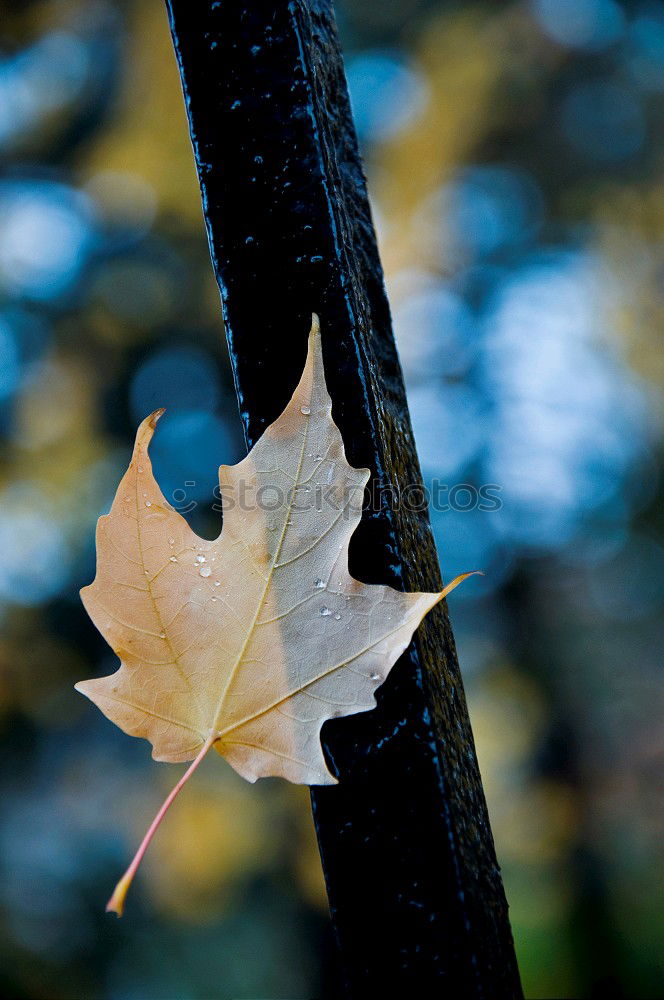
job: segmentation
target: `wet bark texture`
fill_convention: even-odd
[[[190,124],[213,262],[221,291],[227,337],[247,444],[251,445],[284,408],[301,374],[312,311],[320,314],[328,385],[350,463],[372,469],[375,497],[387,483],[404,487],[421,481],[348,96],[330,0],[239,3],[234,0],[167,0]],[[394,995],[433,996],[510,998],[522,996],[504,898],[451,630],[445,606],[437,606],[378,693],[378,709],[324,725],[323,740],[328,760],[340,779],[338,787],[312,788],[313,809],[347,996]],[[351,543],[350,572],[360,580],[408,590],[438,590],[442,582],[427,514],[396,509],[387,500],[365,516]]]

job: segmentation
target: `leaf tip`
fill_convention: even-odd
[[[149,416],[147,421],[149,426],[153,431],[156,427],[156,424],[165,412],[165,408],[163,407],[156,410]]]
[[[477,571],[471,571],[461,574],[455,578],[448,584],[444,587],[440,594],[440,599],[444,598],[469,577],[473,575],[485,575],[483,571],[475,570]]]
[[[90,680],[82,680],[74,683],[74,689],[80,694],[92,700],[89,688]]]
[[[137,429],[132,463],[133,465],[138,457],[147,460],[147,450],[156,428],[156,424],[165,412],[165,408],[159,408],[151,413],[142,421]]]
[[[312,319],[310,333],[310,337],[314,338],[320,335],[320,320],[318,314],[312,312]]]

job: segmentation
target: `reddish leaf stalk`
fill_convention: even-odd
[[[169,794],[160,808],[145,835],[132,861],[124,874],[118,882],[106,906],[106,911],[116,913],[118,917],[122,916],[127,893],[143,857],[161,822],[177,795],[193,774],[214,743],[218,738],[218,734],[212,732],[191,764],[188,769]]]

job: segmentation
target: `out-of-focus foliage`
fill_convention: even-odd
[[[435,501],[432,515],[446,578],[472,565],[488,576],[450,601],[527,996],[661,996],[664,986],[660,886],[664,872],[661,812],[661,652],[664,636],[664,525],[662,521],[662,361],[664,3],[659,0],[517,0],[490,3],[431,0],[342,0],[338,16],[422,465]],[[0,981],[7,996],[137,998],[322,996],[328,941],[324,894],[305,794],[275,780],[248,789],[229,769],[203,767],[156,838],[126,922],[117,925],[99,909],[173,775],[151,763],[147,746],[118,735],[71,690],[74,679],[113,668],[101,641],[83,615],[76,591],[93,576],[93,525],[110,502],[138,420],[158,404],[170,407],[154,465],[164,491],[208,538],[217,533],[213,470],[243,454],[179,85],[164,10],[151,0],[5,0],[0,9],[0,721],[3,743],[0,818]],[[491,486],[499,502],[481,503],[481,487]]]

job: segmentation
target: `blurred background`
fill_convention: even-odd
[[[451,490],[451,509],[432,512],[444,576],[481,566],[488,574],[455,592],[450,604],[527,997],[664,996],[661,682],[659,674],[664,633],[663,423],[664,205],[664,3],[657,0],[524,0],[476,2],[338,0],[338,18],[424,476]],[[128,739],[71,689],[75,680],[114,670],[116,661],[85,616],[77,592],[94,574],[93,527],[124,471],[137,421],[157,405],[170,408],[153,450],[162,489],[208,538],[218,531],[213,492],[216,467],[244,453],[174,57],[161,0],[6,0],[0,4],[0,733],[0,987],[6,997],[123,1000],[329,996],[330,930],[306,790],[270,780],[251,788],[217,759],[207,762],[174,808],[151,848],[122,923],[103,915],[103,903],[179,770],[151,762],[148,744]],[[471,497],[489,483],[501,502],[483,511]]]

